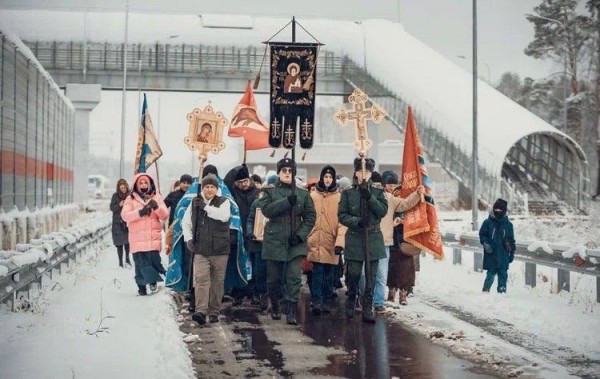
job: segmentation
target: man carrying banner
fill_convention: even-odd
[[[353,318],[360,277],[365,261],[365,254],[370,262],[370,277],[366,279],[368,284],[362,297],[362,322],[374,323],[373,304],[373,286],[377,273],[378,260],[386,257],[383,237],[380,226],[380,222],[387,212],[388,206],[382,189],[374,188],[370,179],[376,162],[369,158],[355,158],[354,163],[354,175],[352,188],[342,192],[338,213],[339,222],[348,227],[345,244],[345,256],[348,267],[348,297],[346,301],[345,312],[347,318]],[[361,211],[361,202],[367,203],[365,209]],[[367,238],[363,238],[365,234],[369,234]]]

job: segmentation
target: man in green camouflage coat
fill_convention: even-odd
[[[312,200],[307,191],[302,189],[292,190],[293,173],[296,169],[296,164],[293,160],[286,158],[277,162],[277,170],[278,178],[274,184],[263,187],[263,194],[259,201],[259,205],[264,216],[269,219],[265,227],[263,243],[262,258],[267,262],[267,288],[271,303],[271,318],[276,320],[281,318],[280,299],[287,305],[287,324],[297,324],[297,305],[301,284],[301,274],[300,259],[307,254],[306,240],[316,221],[316,214]],[[282,290],[284,296],[282,300]]]
[[[368,238],[367,242],[369,251],[370,273],[370,288],[365,288],[365,292],[362,296],[362,321],[371,323],[375,322],[373,311],[373,294],[378,265],[378,260],[386,257],[383,235],[380,228],[380,222],[387,212],[388,206],[383,190],[372,186],[371,177],[375,163],[372,159],[366,158],[365,163],[366,170],[365,179],[366,183],[363,184],[362,161],[357,157],[354,162],[354,169],[355,173],[352,187],[342,192],[338,212],[339,222],[348,227],[345,243],[345,257],[348,267],[348,297],[346,301],[345,313],[347,318],[353,318],[356,299],[358,291],[358,286],[365,259],[365,250],[363,240],[366,227],[368,231]],[[361,201],[366,201],[367,216],[361,215]]]

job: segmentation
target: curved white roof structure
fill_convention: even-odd
[[[359,64],[366,62],[367,71],[426,118],[433,127],[462,150],[467,156],[471,156],[472,134],[472,76],[406,32],[400,24],[382,20],[368,20],[361,23],[334,20],[300,19],[299,23],[324,44],[327,50],[346,55]],[[502,177],[503,164],[516,144],[528,137],[542,134],[548,136],[560,146],[575,156],[580,173],[579,181],[587,180],[587,163],[584,152],[574,140],[506,97],[483,81],[479,81],[478,106],[479,163],[489,175],[498,179]],[[156,43],[255,46],[270,38],[291,19],[250,17],[246,16],[185,15],[130,14],[129,25],[129,43]],[[0,22],[11,27],[23,40],[40,41],[83,41],[85,28],[88,40],[121,43],[124,38],[124,13],[88,13],[86,29],[84,26],[84,14],[79,12],[30,11],[4,10],[0,14]],[[299,26],[296,33],[298,42],[313,41]],[[290,41],[291,35],[289,26],[273,41]]]

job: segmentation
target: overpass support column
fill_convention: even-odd
[[[66,95],[74,105],[75,109],[74,164],[74,203],[82,203],[87,197],[87,178],[89,174],[89,119],[91,111],[97,106],[101,99],[101,85],[97,84],[67,84],[66,89]]]

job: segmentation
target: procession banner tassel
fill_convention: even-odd
[[[306,156],[307,152],[305,151],[302,156],[301,160],[304,161],[305,161]]]
[[[273,149],[270,155],[270,157],[274,157],[275,155],[276,150],[274,149]]]

